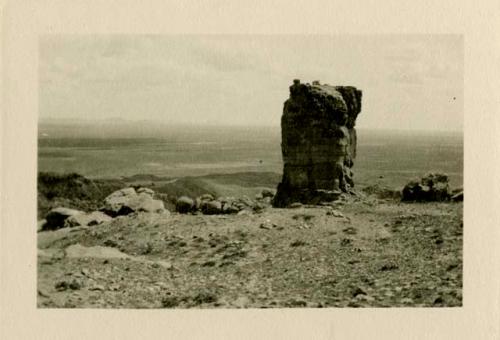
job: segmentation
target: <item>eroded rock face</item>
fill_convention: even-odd
[[[334,199],[354,185],[351,170],[356,153],[356,131],[354,127],[356,119],[361,110],[361,104],[362,92],[354,87],[322,85],[317,81],[312,84],[301,84],[299,80],[294,80],[294,84],[290,88],[290,98],[285,102],[281,121],[282,137],[282,153],[284,165],[283,177],[273,201],[275,207],[284,207],[294,202],[311,203]]]

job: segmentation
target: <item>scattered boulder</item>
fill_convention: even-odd
[[[64,225],[65,227],[88,226],[92,226],[100,224],[111,220],[112,218],[104,213],[99,211],[95,211],[93,212],[74,215],[67,218]]]
[[[206,215],[221,214],[236,214],[243,210],[260,212],[271,204],[271,198],[267,192],[266,197],[259,195],[260,199],[253,200],[246,196],[238,197],[240,198],[230,197],[218,197],[216,200],[211,194],[205,194],[196,198],[194,200],[186,196],[183,196],[178,199],[176,203],[176,210],[182,213],[195,212],[199,211]]]
[[[228,203],[224,204],[222,209],[222,213],[227,214],[236,214],[241,210],[233,204],[226,204]]]
[[[450,199],[450,192],[447,175],[439,173],[430,173],[418,180],[412,180],[402,189],[402,201],[445,201]]]
[[[252,207],[255,212],[259,212],[263,210],[266,206],[263,203],[259,202],[255,202]]]
[[[70,217],[82,214],[84,214],[83,212],[78,210],[63,207],[59,207],[51,210],[49,212],[46,216],[46,223],[42,226],[42,230],[53,230],[63,228],[65,225],[65,221]]]
[[[202,201],[202,202],[200,206],[202,213],[208,215],[220,214],[222,211],[222,206],[221,202],[214,200],[210,201]]]
[[[137,204],[135,207],[135,211],[143,212],[158,213],[164,213],[168,210],[165,209],[163,201],[159,200],[152,199],[148,194],[140,194],[139,197]],[[141,199],[141,195],[147,195],[148,199],[144,199],[144,196]],[[134,207],[133,204],[132,207]]]
[[[186,196],[182,196],[176,200],[176,211],[180,213],[188,213],[196,209],[194,200]]]
[[[243,197],[238,198],[237,203],[239,203],[240,206],[252,208],[254,204],[254,203],[250,198],[246,196],[241,196]]]
[[[275,190],[267,188],[266,188],[262,190],[261,194],[263,198],[264,198],[268,197],[273,198],[275,194]]]
[[[114,192],[106,198],[105,197],[103,211],[111,216],[127,215],[133,212],[147,212],[162,213],[166,211],[163,201],[153,199],[151,192],[150,194],[151,189],[137,193],[134,188],[125,188]]]
[[[199,199],[202,201],[211,201],[215,199],[215,197],[213,195],[209,194],[204,194],[199,197]]]

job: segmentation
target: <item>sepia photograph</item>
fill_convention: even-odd
[[[37,208],[36,308],[162,309],[463,307],[464,37],[458,34],[282,35],[237,34],[191,35],[98,34],[43,34],[38,39]]]
[[[0,151],[0,339],[424,339],[498,339],[500,332],[500,228],[499,125],[500,51],[499,9],[497,1],[405,0],[368,1],[210,0],[70,0],[18,0],[2,3]]]

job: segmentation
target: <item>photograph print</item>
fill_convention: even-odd
[[[462,307],[463,276],[463,185],[464,47],[461,35],[90,35],[52,34],[39,36],[37,215],[37,308],[180,309],[399,307]]]

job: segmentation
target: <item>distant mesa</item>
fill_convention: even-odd
[[[356,131],[354,127],[356,119],[361,110],[362,92],[353,86],[338,86],[322,85],[318,79],[309,84],[302,84],[299,79],[295,79],[290,87],[290,96],[285,102],[281,121],[282,145],[282,153],[284,165],[282,181],[278,186],[277,193],[273,201],[274,207],[285,207],[295,202],[314,204],[326,200],[333,200],[343,192],[348,192],[350,187],[354,187],[353,176],[351,169],[356,153]]]

